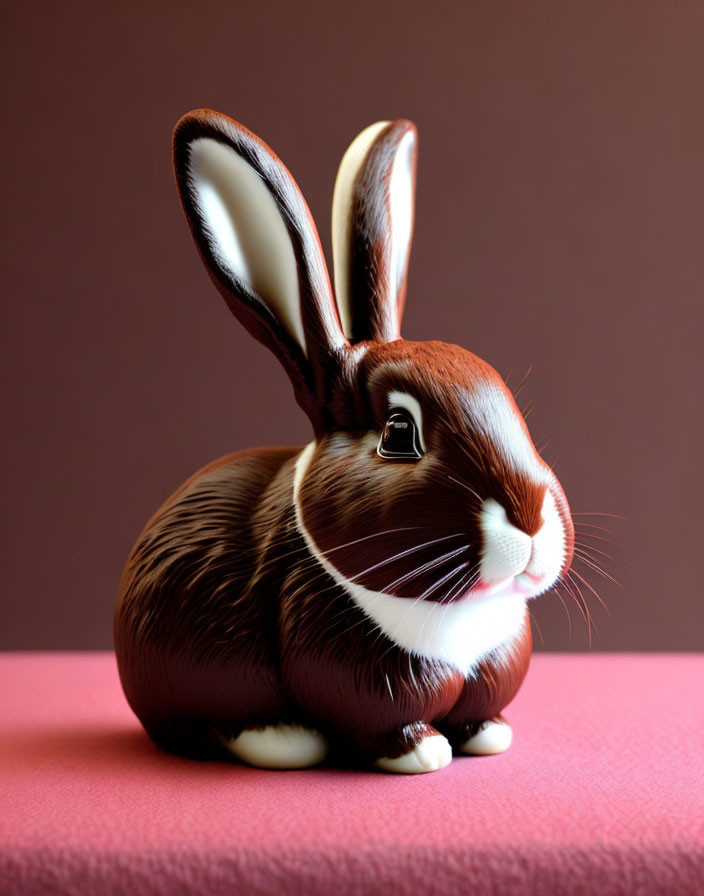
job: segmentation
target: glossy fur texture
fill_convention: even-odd
[[[412,228],[416,135],[409,121],[378,123],[359,135],[344,158],[335,192],[333,228],[338,310],[311,216],[290,174],[266,145],[239,124],[206,109],[182,118],[173,136],[176,179],[190,228],[208,271],[231,309],[253,335],[273,350],[291,377],[296,399],[310,417],[315,437],[308,447],[247,450],[211,464],[181,487],[151,519],[132,551],[121,581],[115,619],[115,642],[121,678],[129,702],[151,736],[166,749],[194,756],[229,755],[269,767],[298,767],[320,761],[328,743],[391,772],[433,772],[457,753],[487,753],[507,748],[511,737],[500,716],[528,671],[531,640],[526,601],[553,584],[572,562],[573,530],[567,501],[554,475],[535,451],[522,418],[504,382],[488,364],[456,345],[406,342],[399,336]],[[392,409],[414,428],[423,456],[410,462],[382,458],[376,450]]]

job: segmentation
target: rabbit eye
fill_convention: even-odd
[[[403,410],[394,410],[387,419],[377,447],[377,455],[384,459],[406,461],[415,461],[421,458],[423,454],[420,446],[416,424],[410,414]]]

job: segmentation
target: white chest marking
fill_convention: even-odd
[[[407,651],[422,657],[443,661],[455,667],[467,677],[473,677],[481,661],[494,651],[498,651],[498,660],[505,658],[526,624],[526,603],[524,595],[491,596],[443,605],[423,600],[416,601],[366,589],[343,576],[318,548],[303,522],[299,496],[301,485],[315,449],[314,441],[302,451],[296,462],[293,486],[293,497],[297,527],[308,549],[332,579],[345,590],[352,600],[390,640]]]

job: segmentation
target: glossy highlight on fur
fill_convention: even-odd
[[[509,745],[512,734],[500,715],[526,675],[532,646],[526,601],[549,588],[570,568],[574,534],[567,500],[553,472],[539,457],[509,390],[492,367],[457,345],[402,340],[400,332],[412,232],[416,158],[416,130],[409,121],[381,122],[363,131],[344,156],[335,190],[333,224],[336,300],[311,215],[290,173],[267,146],[243,126],[217,113],[201,109],[182,118],[174,132],[174,168],[184,211],[205,266],[236,318],[277,356],[291,379],[296,400],[310,418],[315,439],[305,448],[264,448],[239,452],[205,467],[178,490],[151,519],[132,550],[120,584],[115,617],[115,644],[124,694],[151,737],[166,749],[195,757],[226,755],[263,767],[303,767],[321,762],[330,746],[388,772],[412,773],[439,770],[456,754],[499,752]],[[390,415],[408,429],[415,450],[385,456],[377,450]]]

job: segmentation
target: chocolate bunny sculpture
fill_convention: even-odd
[[[295,768],[318,764],[333,743],[385,771],[409,773],[439,770],[458,755],[503,752],[511,742],[511,730],[500,715],[526,675],[532,646],[526,601],[549,588],[568,570],[573,550],[573,528],[566,498],[553,473],[537,453],[513,398],[495,369],[460,347],[438,342],[408,342],[399,337],[413,220],[416,130],[408,120],[374,123],[356,138],[343,157],[335,185],[332,216],[335,296],[310,211],[287,169],[264,143],[237,122],[207,109],[182,117],[173,136],[175,175],[185,214],[207,270],[235,317],[277,356],[292,381],[296,399],[312,423],[315,438],[305,447],[260,448],[239,452],[207,466],[184,484],[151,519],[132,551],[122,578],[115,618],[115,640],[121,678],[128,701],[152,738],[168,750],[192,756],[230,755],[263,768]]]

